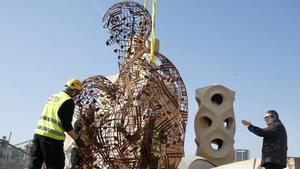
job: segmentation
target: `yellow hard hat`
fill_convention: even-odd
[[[83,89],[83,85],[80,80],[74,79],[70,79],[72,80],[67,81],[65,85],[67,87],[71,89],[75,89],[81,91]]]

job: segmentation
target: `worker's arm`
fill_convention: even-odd
[[[73,139],[74,140],[75,140],[77,136],[75,132],[72,130],[66,133]]]
[[[251,124],[251,125],[248,126],[248,130],[257,135],[257,136],[264,137],[269,137],[274,136],[278,134],[280,134],[280,125],[278,124],[270,124],[268,127],[264,128],[260,128]]]
[[[61,121],[62,125],[62,126],[69,136],[75,140],[76,136],[76,133],[73,131],[72,120],[74,112],[75,105],[73,100],[71,98],[63,103],[58,111],[58,115]]]

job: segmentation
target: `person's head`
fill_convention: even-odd
[[[74,98],[79,94],[80,94],[83,88],[83,85],[80,80],[74,79],[70,79],[72,80],[67,81],[65,85],[66,87],[65,91],[70,95],[70,97]]]
[[[272,123],[278,120],[279,120],[279,116],[277,112],[274,110],[270,110],[266,112],[264,116],[264,119],[267,125]]]

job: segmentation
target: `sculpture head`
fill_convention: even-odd
[[[139,46],[143,46],[150,35],[151,29],[151,16],[149,12],[143,6],[138,3],[130,1],[123,2],[117,3],[110,8],[108,10],[101,21],[104,23],[104,28],[108,29],[110,36],[106,43],[108,45],[117,44],[120,48],[113,51],[118,54],[119,63],[122,65],[126,56],[129,56],[136,52],[135,47]]]

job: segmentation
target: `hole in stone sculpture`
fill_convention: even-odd
[[[205,116],[204,116],[200,118],[200,123],[202,127],[207,128],[211,126],[212,125],[212,121],[209,117]]]
[[[199,143],[195,138],[195,142],[197,146],[198,148],[200,144]]]
[[[217,105],[218,106],[222,104],[223,100],[223,96],[221,94],[217,93],[218,94],[214,94],[211,98],[211,101],[213,105]]]
[[[230,129],[231,128],[233,123],[233,119],[230,117],[226,119],[225,119],[223,124],[224,126],[224,128]]]
[[[214,139],[211,143],[211,148],[216,151],[221,149],[222,145],[223,145],[223,141],[220,139]]]
[[[199,106],[201,105],[201,99],[197,97],[195,97],[196,100]]]

